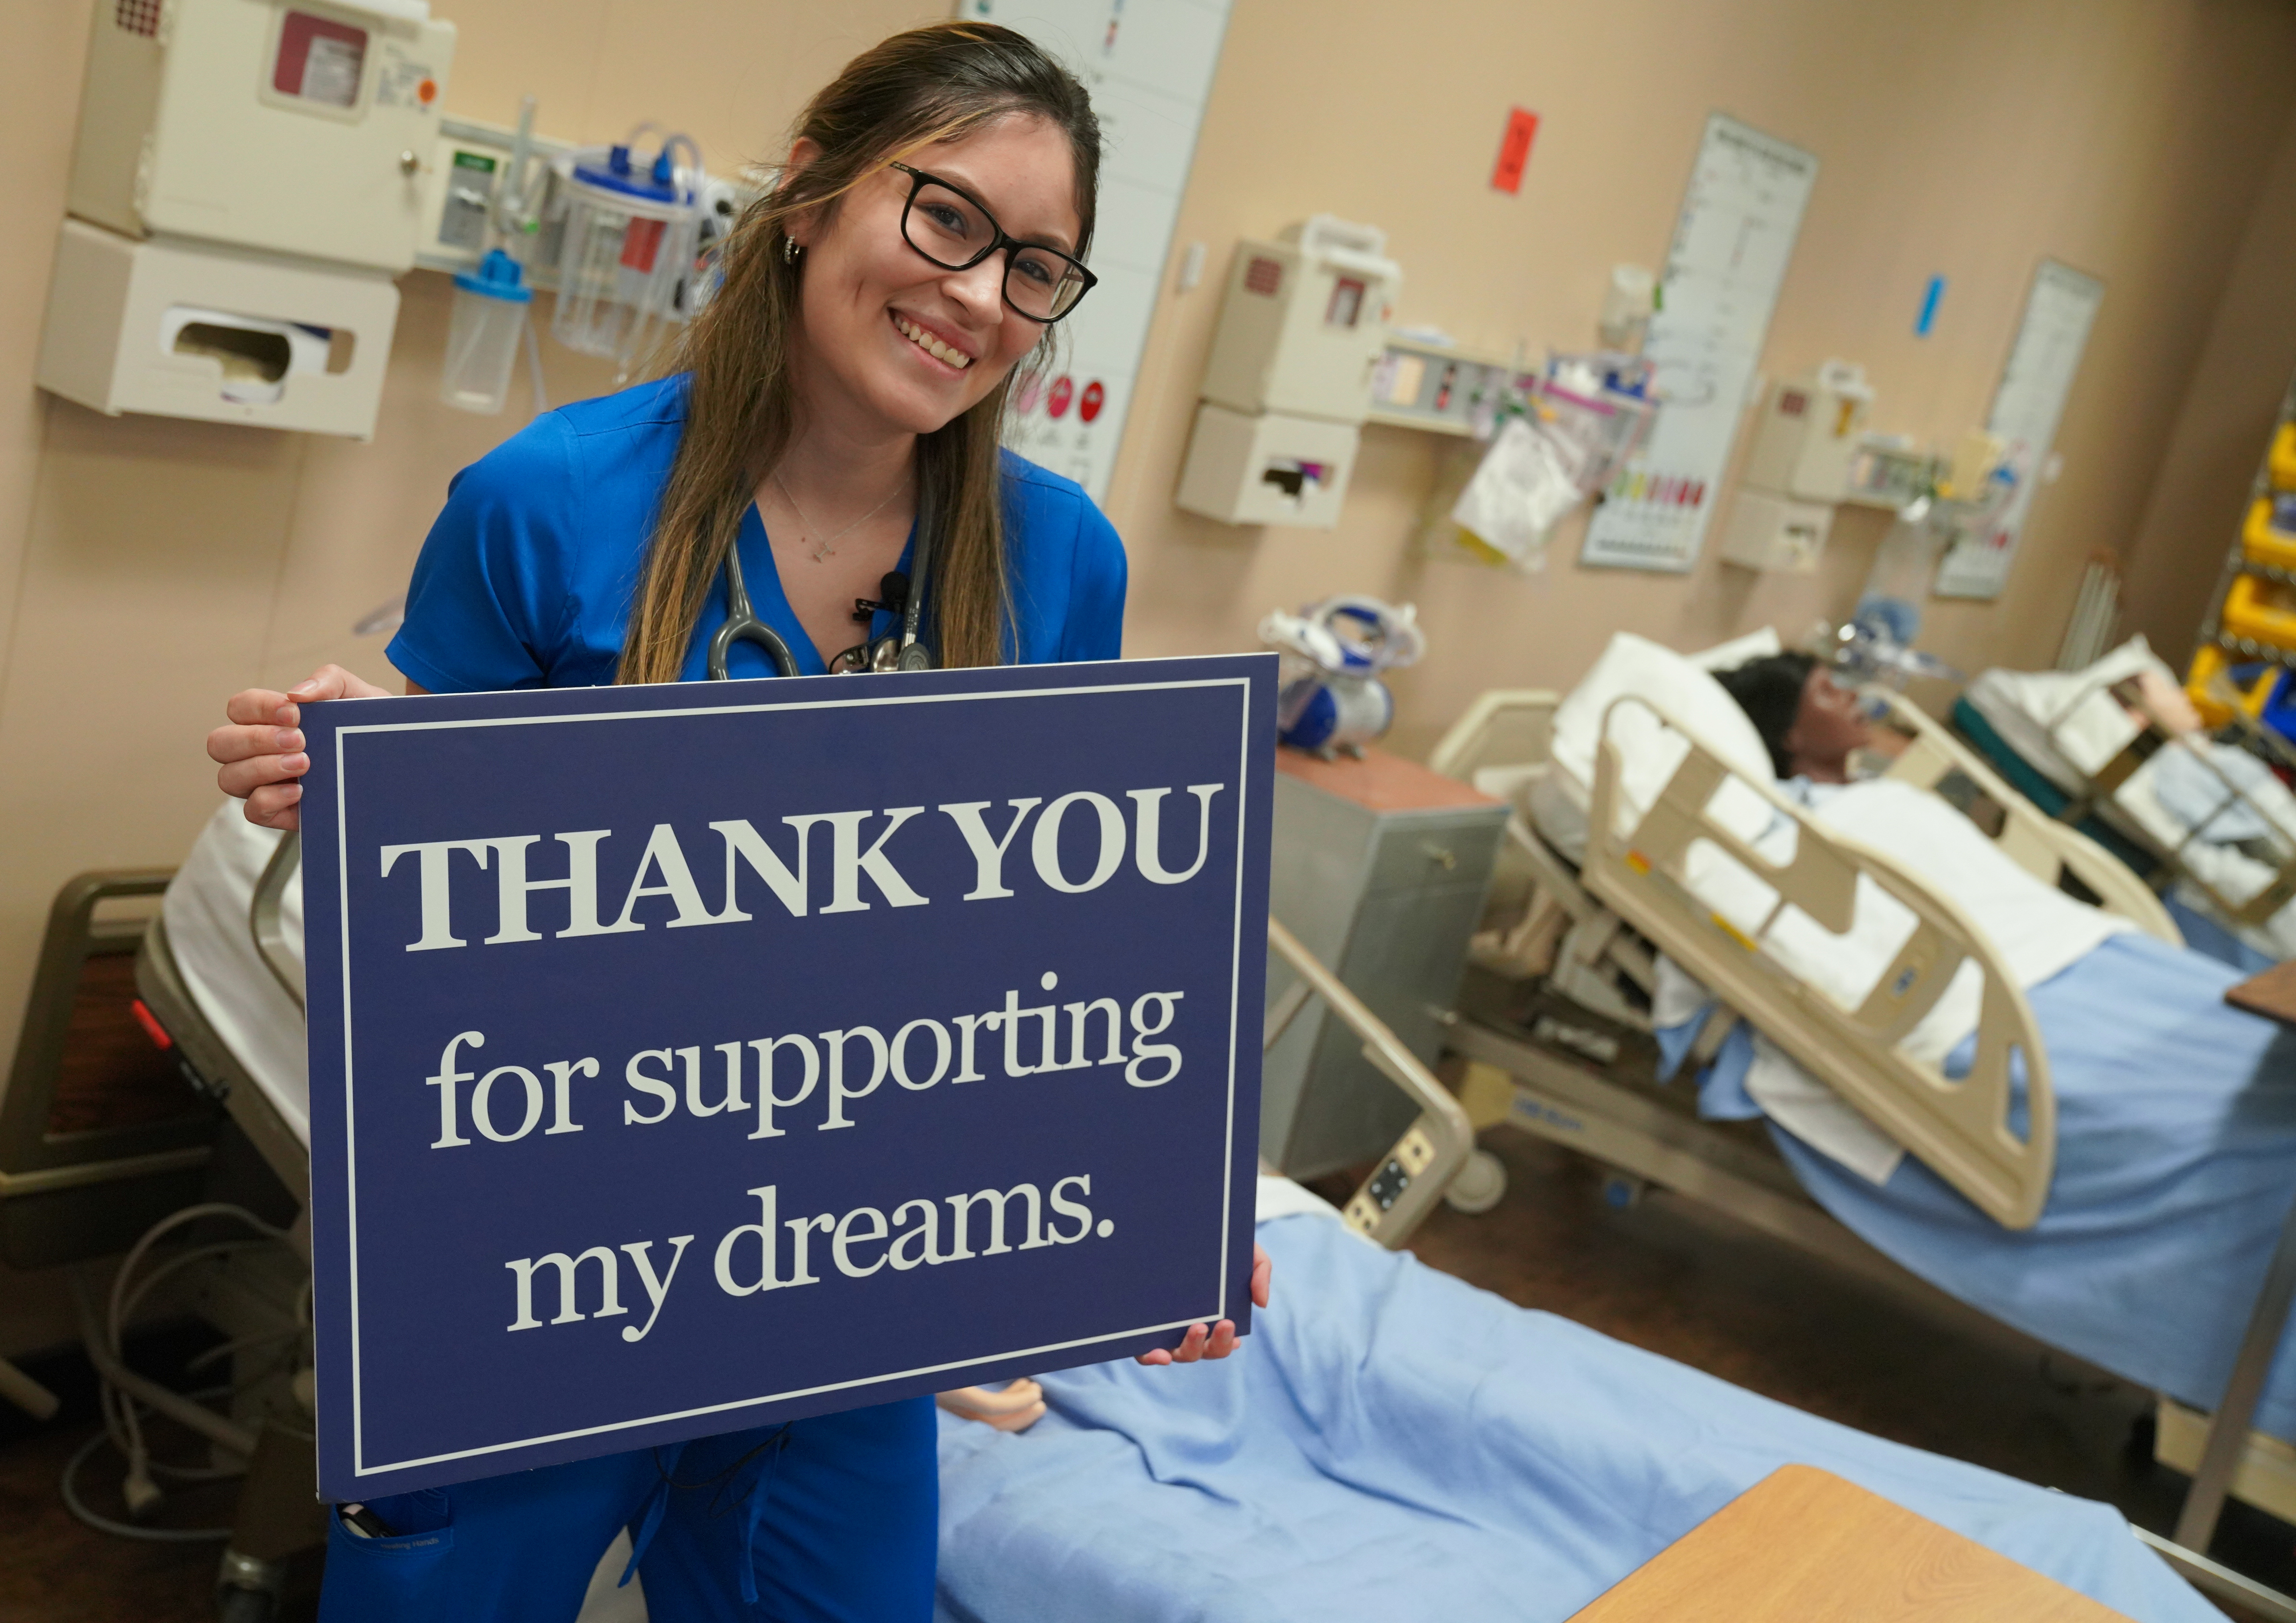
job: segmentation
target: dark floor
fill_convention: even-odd
[[[1413,1245],[1423,1260],[1524,1306],[1551,1310],[1801,1408],[1874,1433],[2114,1504],[2144,1526],[2167,1529],[2185,1482],[2128,1449],[2132,1429],[2150,1413],[2145,1394],[2069,1366],[1974,1314],[1948,1304],[1906,1299],[1658,1192],[1623,1211],[1604,1205],[1595,1169],[1567,1152],[1504,1127],[1484,1136],[1510,1168],[1509,1192],[1500,1209],[1477,1218],[1439,1209]],[[0,1435],[0,1617],[14,1623],[204,1623],[217,1545],[145,1545],[102,1536],[70,1520],[57,1495],[63,1462],[96,1428],[85,1421]],[[2217,1544],[2217,1556],[2284,1590],[2296,1588],[2296,1529],[2234,1504]],[[230,1490],[209,1488],[172,1499],[163,1521],[176,1526],[217,1525],[229,1519]],[[96,1507],[118,1514],[118,1463],[102,1451],[86,1473]],[[302,1572],[286,1619],[314,1616],[313,1571]]]

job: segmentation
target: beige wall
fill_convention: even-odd
[[[1452,0],[1406,9],[1369,0],[1238,0],[1178,233],[1212,246],[1215,274],[1234,240],[1324,209],[1384,225],[1409,277],[1402,313],[1487,348],[1586,344],[1609,265],[1661,258],[1703,118],[1719,108],[1819,153],[1823,165],[1764,362],[1776,374],[1836,355],[1866,362],[1881,390],[1878,426],[1947,434],[1982,417],[2036,258],[2053,254],[2105,280],[2105,303],[2061,439],[2067,473],[2045,496],[2001,603],[1937,609],[1935,645],[1968,666],[2052,654],[2087,548],[2133,538],[2197,359],[2234,367],[2248,328],[2217,316],[2229,264],[2243,310],[2265,307],[2284,247],[2296,157],[2274,171],[2271,220],[2251,215],[2288,119],[2279,74],[2296,41],[2296,13],[2275,0]],[[434,401],[447,285],[411,275],[378,437],[370,446],[154,419],[109,420],[39,395],[28,381],[47,276],[44,235],[59,215],[90,0],[51,0],[26,10],[0,70],[1,189],[20,235],[0,266],[0,1054],[10,1051],[46,901],[78,870],[177,861],[214,799],[199,742],[226,692],[334,658],[381,676],[378,645],[349,636],[352,620],[398,588],[448,476],[517,425],[455,414]],[[1109,506],[1135,561],[1128,649],[1148,654],[1244,647],[1263,611],[1345,588],[1417,600],[1435,652],[1400,684],[1399,742],[1421,746],[1484,684],[1568,682],[1617,627],[1694,645],[1773,619],[1788,630],[1848,604],[1881,527],[1849,517],[1817,577],[1760,579],[1708,562],[1683,578],[1578,570],[1573,521],[1538,579],[1416,561],[1404,544],[1434,473],[1435,442],[1372,429],[1336,534],[1224,529],[1170,505],[1219,282],[1163,297]],[[433,0],[462,29],[448,111],[504,122],[532,90],[549,134],[596,141],[656,114],[691,128],[714,160],[765,155],[804,96],[870,39],[946,10],[930,0],[805,4],[788,0]],[[1506,107],[1521,102],[1544,119],[1520,197],[1486,187]],[[546,344],[554,398],[606,388],[601,369]],[[1910,335],[1922,283],[1933,272],[1951,279],[1935,336]],[[2238,504],[2203,456],[2177,511]],[[2155,511],[2136,563],[2175,558],[2184,531]]]
[[[2296,362],[2296,125],[2292,125],[2273,159],[2190,381],[2136,533],[2126,574],[2126,628],[2143,631],[2164,657],[2180,668],[2190,654],[2246,506],[2250,485]]]
[[[1332,4],[1305,29],[1290,6],[1239,4],[1179,230],[1224,257],[1234,240],[1320,209],[1382,225],[1407,277],[1400,314],[1490,349],[1588,344],[1608,265],[1662,257],[1703,118],[1720,109],[1817,152],[1822,164],[1763,361],[1774,376],[1836,356],[1865,362],[1879,390],[1875,426],[1944,436],[1983,420],[2037,259],[2052,255],[2104,280],[2104,303],[2059,439],[2066,472],[2041,498],[2007,591],[1997,605],[1933,604],[1930,643],[1962,665],[2050,662],[2090,547],[2128,544],[2289,105],[2275,69],[2296,40],[2296,16],[2284,6],[1930,0],[1885,7],[1806,0],[1422,6],[1404,29],[1384,4]],[[1242,646],[1259,613],[1341,588],[1417,600],[1434,652],[1398,683],[1398,742],[1423,746],[1484,685],[1569,683],[1616,627],[1693,647],[1772,620],[1789,635],[1850,604],[1885,521],[1848,510],[1815,578],[1757,577],[1707,558],[1687,578],[1577,569],[1582,521],[1562,525],[1540,578],[1419,560],[1400,543],[1431,480],[1435,443],[1404,430],[1371,429],[1338,532],[1236,531],[1176,512],[1169,503],[1218,294],[1213,279],[1167,307],[1110,504],[1136,561],[1129,647],[1156,652]],[[1520,198],[1485,184],[1509,102],[1538,109],[1543,119]],[[1949,279],[1935,334],[1912,336],[1921,290],[1932,272]]]

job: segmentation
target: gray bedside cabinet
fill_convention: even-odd
[[[1275,786],[1270,910],[1423,1061],[1432,1066],[1439,1054],[1502,836],[1507,807],[1469,786],[1371,746],[1361,759],[1326,760],[1279,748]],[[1260,1153],[1285,1173],[1303,1179],[1366,1162],[1384,1153],[1416,1117],[1414,1105],[1362,1056],[1359,1042],[1316,1001],[1300,1012],[1263,1063]],[[1267,1006],[1272,1011],[1298,978],[1271,954]]]

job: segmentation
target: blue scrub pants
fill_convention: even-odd
[[[827,1623],[922,1623],[931,1616],[938,1517],[936,1423],[931,1398],[919,1398],[370,1501],[395,1537],[360,1539],[332,1516],[320,1623],[572,1623],[599,1558],[620,1528],[632,1529],[652,1623],[694,1623],[732,1618]]]

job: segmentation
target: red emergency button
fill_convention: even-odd
[[[426,78],[419,85],[416,91],[418,100],[422,105],[428,106],[435,100],[438,94],[438,86],[433,79]]]
[[[1082,422],[1090,423],[1097,417],[1103,406],[1105,393],[1103,384],[1095,380],[1085,388],[1078,403],[1078,416]]]
[[[1048,417],[1057,420],[1065,414],[1070,403],[1074,391],[1071,378],[1064,373],[1055,381],[1051,389],[1046,406]]]

